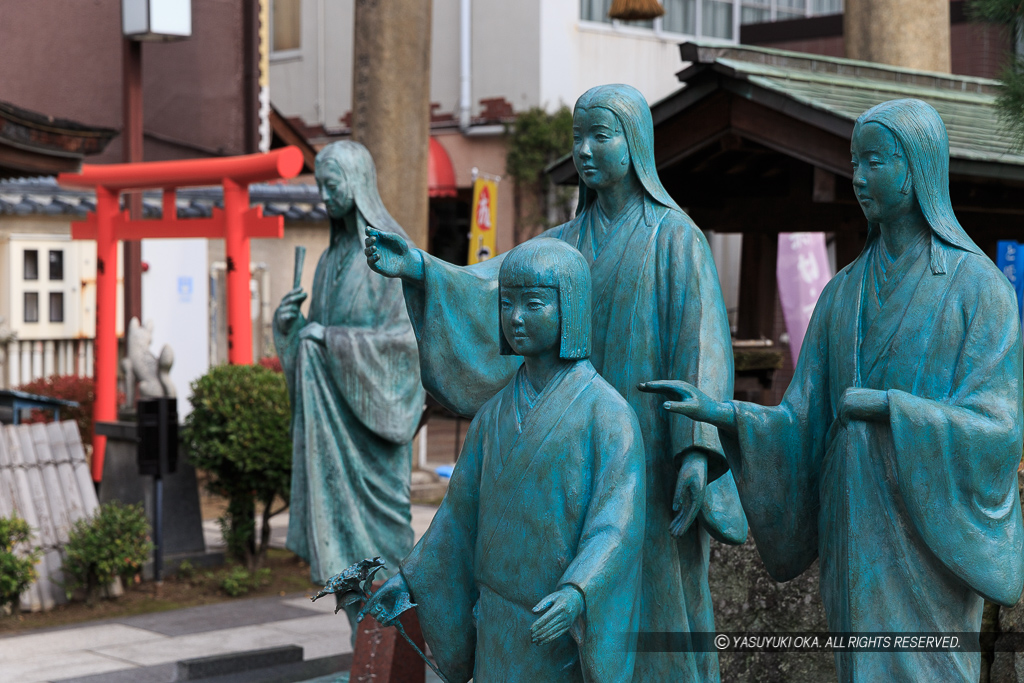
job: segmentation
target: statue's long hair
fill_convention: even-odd
[[[317,154],[315,161],[315,170],[318,183],[326,163],[335,162],[341,170],[344,180],[352,190],[356,210],[360,212],[368,224],[380,230],[399,234],[408,240],[406,233],[385,208],[378,189],[375,164],[368,150],[358,142],[346,140],[330,143]],[[343,220],[330,218],[332,235],[344,230]]]
[[[655,219],[649,203],[653,202],[677,211],[682,211],[665,189],[658,176],[654,160],[653,137],[654,132],[651,112],[646,100],[636,88],[622,84],[609,84],[591,88],[578,99],[574,107],[574,115],[578,109],[604,108],[615,115],[623,129],[628,146],[631,162],[645,193],[645,220],[648,225],[654,225]],[[586,186],[580,172],[579,195],[577,216],[582,216],[597,198],[597,193]]]
[[[517,286],[532,286],[553,287],[558,289],[560,332],[560,359],[581,359],[590,357],[592,332],[591,325],[591,268],[580,252],[564,241],[554,238],[534,238],[515,247],[507,254],[500,267],[499,276],[499,300],[498,317],[500,354],[505,355],[515,355],[501,328],[500,311],[500,288]]]
[[[979,254],[983,253],[959,224],[952,207],[949,192],[949,143],[947,130],[939,114],[931,105],[916,99],[900,99],[883,102],[865,111],[857,120],[855,130],[866,123],[879,123],[891,132],[906,155],[912,186],[923,214],[932,231],[931,268],[934,274],[946,273],[946,265],[943,251],[934,243],[937,238],[951,247]],[[868,245],[880,234],[878,223],[869,223]]]

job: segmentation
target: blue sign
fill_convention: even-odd
[[[182,303],[190,303],[192,298],[193,288],[193,278],[190,276],[179,276],[177,289],[178,291],[179,301]]]
[[[1017,297],[1019,316],[1024,317],[1024,255],[1021,251],[1022,245],[1016,241],[1008,240],[997,241],[997,266],[1004,274],[1013,286]]]

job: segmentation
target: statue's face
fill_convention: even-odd
[[[910,181],[908,163],[900,148],[894,135],[885,126],[871,122],[856,127],[851,142],[851,160],[853,167],[853,184],[855,193],[864,214],[869,222],[887,224],[915,210],[917,201]]]
[[[328,161],[319,168],[316,177],[321,198],[325,205],[328,215],[334,219],[341,219],[352,210],[354,199],[351,188],[346,181],[344,174],[339,165],[333,161]]]
[[[514,286],[500,288],[500,316],[503,333],[514,353],[526,357],[534,357],[553,350],[557,352],[560,345],[560,318],[558,288],[541,286]]]
[[[616,116],[610,111],[601,107],[592,107],[588,109],[576,108],[573,120],[573,157],[577,170],[587,187],[599,191],[619,184],[633,171],[627,141],[621,125]]]

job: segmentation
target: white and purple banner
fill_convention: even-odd
[[[777,274],[780,302],[789,338],[789,345],[793,361],[795,366],[810,318],[816,303],[825,285],[832,277],[825,241],[825,233],[779,233],[778,240]]]
[[[1024,254],[1020,253],[1024,245],[1012,240],[1002,240],[997,242],[997,267],[1001,270],[1011,283],[1016,293],[1018,305],[1018,316],[1024,318]]]

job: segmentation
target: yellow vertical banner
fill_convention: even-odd
[[[497,184],[496,180],[477,177],[474,184],[468,264],[472,265],[492,258],[496,252],[496,239],[495,232],[496,226]]]

